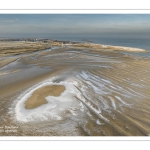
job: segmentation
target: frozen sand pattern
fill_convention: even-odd
[[[80,94],[73,84],[72,80],[68,80],[60,83],[54,83],[50,81],[46,81],[40,85],[36,87],[30,89],[30,92],[29,90],[27,91],[17,99],[20,101],[18,102],[16,107],[15,110],[18,121],[29,122],[27,121],[44,120],[50,119],[55,120],[61,120],[62,118],[61,116],[63,111],[71,109],[70,110],[72,114],[73,113],[72,109],[73,107],[77,107],[78,103],[79,102],[75,101],[74,96],[80,97]],[[40,89],[40,88],[42,89],[44,87],[51,87],[54,86],[63,87],[65,88],[61,89],[61,93],[53,93],[54,96],[49,96],[45,97],[46,101],[47,102],[43,105],[39,106],[35,108],[36,104],[35,106],[29,104],[29,109],[26,109],[26,106],[27,102],[34,92]],[[76,115],[75,112],[74,115]],[[58,87],[54,87],[56,88]],[[49,95],[51,95],[50,93]],[[60,94],[60,96],[58,95]]]
[[[150,95],[149,91],[150,87],[150,63],[149,59],[129,56],[119,52],[95,50],[91,48],[72,48],[67,47],[48,51],[37,52],[31,55],[16,56],[20,59],[11,65],[5,67],[0,71],[7,72],[17,69],[20,71],[0,76],[0,87],[1,85],[0,92],[1,95],[0,100],[1,112],[0,117],[1,121],[0,124],[4,124],[9,125],[9,123],[18,126],[20,130],[16,135],[42,135],[46,136],[75,135],[90,135],[94,136],[113,135],[147,135],[150,133],[149,108],[149,99]],[[48,86],[55,86],[64,86],[65,89],[60,96],[44,96],[47,103],[33,109],[25,109],[25,103],[32,94],[39,89]]]
[[[31,96],[29,97],[25,103],[25,108],[28,109],[33,109],[38,107],[42,105],[47,103],[46,99],[44,99],[48,96],[56,96],[54,97],[58,96],[57,97],[61,95],[61,93],[65,91],[65,87],[62,85],[48,85],[50,86],[45,86],[40,88],[33,92]]]

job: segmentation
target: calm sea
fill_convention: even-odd
[[[88,36],[84,37],[79,36],[78,38],[78,36],[74,37],[67,37],[63,36],[63,37],[56,36],[55,38],[55,36],[52,38],[51,36],[50,38],[59,40],[77,41],[89,42],[101,44],[111,45],[122,46],[133,47],[140,48],[148,50],[150,50],[150,37],[141,38],[135,37],[130,38],[124,37],[96,37],[90,36],[92,37]]]
[[[108,45],[123,46],[130,47],[141,48],[147,50],[147,52],[143,53],[134,53],[134,55],[143,56],[141,57],[146,57],[150,58],[150,37],[142,37],[144,38],[136,37],[95,37],[91,36],[81,37],[75,36],[77,37],[54,37],[54,39],[61,40],[73,41],[82,42],[87,42],[101,44]]]

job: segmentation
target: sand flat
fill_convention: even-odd
[[[149,101],[150,93],[150,59],[135,56],[129,55],[125,55],[119,51],[115,52],[111,49],[107,51],[108,46],[103,46],[102,48],[86,47],[79,44],[81,48],[77,46],[70,46],[50,51],[39,51],[39,52],[23,56],[19,55],[16,57],[20,58],[14,64],[1,70],[3,74],[15,69],[20,71],[10,75],[0,75],[0,120],[1,118],[0,126],[6,125],[7,126],[12,125],[19,126],[19,130],[16,134],[12,133],[0,133],[0,135],[6,135],[4,136],[14,135],[25,136],[29,135],[44,136],[81,135],[116,136],[120,135],[137,136],[149,135],[150,131],[150,122],[149,118],[150,112],[150,105]],[[16,107],[16,102],[20,103],[20,97],[26,90],[30,90],[32,86],[44,81],[44,80],[49,81],[51,86],[47,86],[40,88],[33,92],[31,97],[23,101],[21,107]],[[63,85],[63,82],[68,83],[70,80],[72,87],[77,88],[76,92],[71,103],[67,102],[67,105],[64,105],[65,101],[60,94],[65,90],[64,94],[67,93],[68,88],[57,86],[59,85]],[[59,113],[53,109],[49,110],[47,114],[44,116],[45,108],[53,106],[57,101],[53,100],[53,103],[48,103],[50,98],[46,99],[44,98],[48,96],[56,96],[54,99],[62,99],[60,107],[64,106],[68,106],[61,109],[62,113]],[[25,116],[29,119],[24,123],[14,115],[17,109],[21,117]],[[51,114],[61,117],[61,121],[55,117],[51,118]],[[38,124],[34,119],[35,115],[39,117]],[[82,96],[78,96],[77,90]],[[2,57],[1,60],[3,60],[7,57]],[[71,88],[69,88],[69,92],[71,92]],[[79,103],[83,101],[82,105]]]
[[[123,51],[136,52],[142,52],[146,51],[143,49],[130,47],[120,46],[105,45],[100,44],[88,43],[76,43],[78,44],[73,44],[74,47],[79,48],[91,48],[97,50],[108,50],[115,51],[113,50],[117,51],[115,50],[119,51]]]
[[[0,60],[0,68],[11,63],[12,62],[13,62],[19,58],[6,58],[8,59]]]
[[[44,41],[36,42],[29,42],[15,41],[17,42],[9,41],[1,41],[0,44],[0,56],[17,55],[22,54],[35,52],[41,50],[47,49],[52,47],[53,46],[64,47],[83,48],[92,48],[94,50],[101,50],[122,51],[138,52],[142,52],[146,51],[144,49],[128,47],[120,46],[105,45],[92,43],[78,43],[78,42],[74,44],[73,42],[69,44],[63,44],[63,41],[48,41],[45,43]]]
[[[45,86],[33,92],[32,96],[25,102],[25,108],[28,109],[33,109],[38,107],[42,105],[47,103],[46,99],[45,98],[45,97],[50,96],[57,96],[57,97],[61,95],[61,93],[65,91],[65,87],[62,85],[53,85],[49,86]]]
[[[62,46],[61,42],[52,42],[50,41],[46,42],[42,41],[34,42],[16,41],[15,42],[13,41],[0,41],[0,56],[4,56],[17,55],[26,53],[30,53],[35,52],[41,50],[47,49],[51,47],[52,46]]]

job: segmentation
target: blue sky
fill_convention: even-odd
[[[101,35],[106,36],[112,36],[116,35],[121,36],[149,36],[150,34],[150,15],[146,14],[0,14],[0,37],[38,37],[43,37],[48,38],[46,37],[61,36],[87,36],[85,35],[97,36]]]

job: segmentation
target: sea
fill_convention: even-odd
[[[136,36],[134,35],[133,37],[132,35],[130,36],[108,35],[97,35],[99,34],[92,35],[88,34],[86,35],[78,34],[74,34],[68,35],[64,34],[54,35],[56,34],[51,35],[47,34],[45,35],[41,35],[30,37],[26,37],[27,38],[39,38],[43,39],[44,38],[54,40],[68,41],[79,42],[84,42],[100,44],[109,45],[117,46],[121,46],[137,48],[145,49],[147,51],[143,53],[131,53],[130,51],[129,55],[137,55],[141,57],[143,57],[150,58],[150,37],[149,35],[143,36],[138,35]],[[17,38],[21,38],[19,39],[26,38],[24,37],[17,37]],[[1,36],[0,39],[2,38]],[[7,38],[9,38],[8,36]],[[12,36],[11,38],[13,38]],[[125,53],[124,51],[123,53]],[[127,53],[128,55],[128,52]]]
[[[148,39],[133,38],[129,39],[121,38],[92,37],[73,37],[53,37],[53,39],[61,40],[97,43],[109,45],[114,45],[134,47],[146,49],[146,52],[140,52],[128,53],[128,55],[133,55],[133,57],[126,56],[120,51],[105,51],[93,50],[86,48],[77,49],[72,47],[70,48],[51,48],[47,50],[25,55],[16,55],[16,60],[1,68],[0,69],[0,127],[2,128],[11,126],[16,127],[16,131],[6,130],[0,130],[0,136],[149,136],[150,134],[150,80],[150,48]],[[48,85],[61,85],[65,87],[65,91],[59,96],[51,96],[45,97],[42,95],[36,95],[46,99],[47,103],[33,109],[25,109],[25,103],[33,92],[42,87]],[[2,60],[7,59],[2,56]]]
[[[132,53],[131,52],[128,54],[133,55],[137,55],[137,56],[150,58],[150,36],[142,37],[136,36],[138,37],[132,36],[134,37],[130,37],[122,36],[124,37],[114,36],[115,37],[111,36],[66,36],[68,37],[64,36],[55,36],[57,37],[53,36],[55,37],[48,37],[52,39],[63,40],[69,41],[82,42],[86,42],[99,44],[110,45],[117,46],[121,46],[137,48],[145,49],[147,51],[144,53],[134,53],[136,52]],[[127,52],[126,52],[127,54],[129,53]]]

